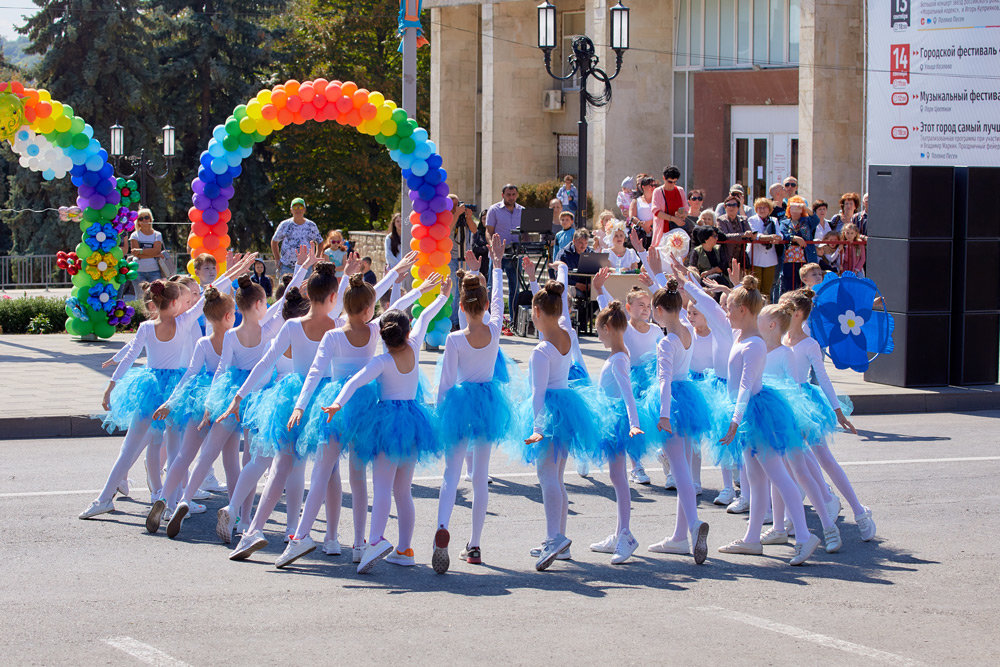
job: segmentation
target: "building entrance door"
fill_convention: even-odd
[[[768,186],[790,175],[797,175],[798,157],[798,110],[796,106],[735,106],[731,107],[731,182],[743,184],[747,201],[751,205],[755,198],[768,196]]]

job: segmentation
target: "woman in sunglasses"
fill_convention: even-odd
[[[140,295],[138,285],[143,282],[151,283],[155,280],[170,277],[162,274],[158,261],[163,255],[163,239],[161,233],[153,228],[153,217],[150,208],[141,208],[138,212],[136,222],[137,226],[135,231],[129,236],[129,244],[128,253],[138,259],[137,276],[133,284],[135,294]]]

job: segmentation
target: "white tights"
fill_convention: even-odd
[[[807,463],[807,455],[803,452],[793,452],[784,457],[795,480],[804,488],[814,510],[819,515],[824,530],[832,526],[833,522],[827,512],[821,489],[825,489],[825,484],[818,484],[812,474]],[[771,489],[771,501],[775,527],[782,530],[781,524],[787,512],[779,490],[772,480]]]
[[[687,456],[693,484],[696,486],[701,486],[701,473],[702,455],[700,449],[693,447],[688,447]]]
[[[415,509],[411,489],[415,465],[415,461],[407,461],[397,465],[383,455],[378,455],[373,462],[373,491],[372,512],[369,544],[375,544],[383,538],[388,520],[393,497],[395,498],[398,521],[399,538],[396,547],[397,551],[404,552],[411,547],[412,537],[415,525]]]
[[[339,459],[342,446],[332,438],[314,463],[309,490],[303,508],[302,515],[294,535],[295,539],[301,539],[309,535],[321,506],[325,501],[327,512],[327,540],[333,540],[337,536],[340,512],[342,503],[342,483],[339,468]]]
[[[279,500],[283,490],[286,492],[286,501],[287,519],[286,534],[291,535],[296,531],[303,498],[304,484],[305,460],[300,460],[292,452],[278,452],[272,463],[268,480],[263,491],[251,524],[249,531],[262,531]]]
[[[168,504],[172,507],[176,506],[181,494],[186,488],[188,476],[188,471],[198,452],[203,438],[197,429],[196,424],[192,423],[185,429],[179,450],[169,464],[160,496],[168,500]]]
[[[254,498],[258,481],[266,470],[271,466],[272,457],[253,457],[242,469],[237,482],[231,492],[228,509],[231,514],[235,513],[240,520],[244,521],[250,517],[250,512]]]
[[[231,496],[240,474],[238,449],[240,440],[240,431],[227,423],[213,423],[202,444],[201,450],[192,469],[182,500],[188,503],[192,502],[192,497],[202,485],[216,458],[222,453],[228,490]]]
[[[489,487],[488,483],[491,446],[486,442],[470,448],[466,442],[458,444],[447,458],[443,479],[439,494],[438,527],[447,529],[456,500],[457,490],[467,449],[471,460],[468,467],[473,480],[472,529],[469,546],[479,547],[487,510]]]
[[[565,535],[568,515],[568,495],[565,488],[564,476],[568,455],[565,449],[557,449],[551,444],[544,452],[539,452],[538,458],[536,462],[536,470],[542,494],[543,503],[546,519],[546,539],[551,539],[560,534]]]
[[[102,504],[111,500],[120,482],[127,478],[128,471],[147,447],[147,435],[150,429],[151,420],[147,418],[136,417],[131,423],[125,436],[118,456],[110,472],[104,487],[97,498]],[[148,466],[153,463],[157,483],[159,479],[159,461],[152,462],[147,458],[147,474],[151,473]],[[159,454],[157,449],[157,459]]]
[[[673,436],[668,438],[662,449],[670,463],[677,490],[677,508],[675,526],[671,541],[687,540],[688,534],[698,525],[697,504],[688,456],[689,448],[682,437]]]
[[[626,456],[619,454],[610,459],[608,467],[611,481],[615,491],[617,511],[617,520],[616,535],[620,534],[625,531],[630,530],[630,487],[626,471]]]
[[[819,445],[814,447],[813,450],[820,465],[843,496],[855,515],[861,514],[866,510],[860,502],[846,474],[833,455],[825,439]]]
[[[754,456],[747,449],[744,453],[744,468],[747,474],[751,490],[750,511],[747,529],[743,542],[750,544],[759,544],[767,504],[765,500],[768,496],[768,478],[778,489],[794,526],[796,543],[804,543],[808,538],[809,532],[798,488],[786,470],[782,457],[775,455],[764,459]]]

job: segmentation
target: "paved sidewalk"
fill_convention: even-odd
[[[41,336],[21,335],[0,335],[0,391],[4,397],[4,412],[0,419],[0,439],[100,435],[100,423],[90,417],[101,412],[100,401],[114,367],[101,370],[101,363],[112,356],[130,338],[131,334],[116,335],[113,339],[95,342],[81,342],[66,334]],[[848,371],[837,371],[829,362],[827,366],[838,394],[851,396],[858,414],[877,414],[919,412],[960,412],[1000,408],[1000,387],[907,389],[865,382],[862,375]],[[524,369],[536,340],[506,336],[502,342],[503,350]],[[606,355],[603,346],[593,337],[582,337],[581,346],[588,369],[596,379]],[[426,352],[421,355],[421,368],[433,383],[439,353]]]

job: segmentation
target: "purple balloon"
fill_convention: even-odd
[[[205,182],[200,179],[201,178],[197,178],[192,181],[192,189],[194,193],[200,194],[204,194]]]
[[[90,199],[89,206],[95,209],[100,209],[104,207],[108,202],[103,196],[95,194]]]
[[[421,199],[417,199],[413,201],[413,210],[420,214],[421,214],[429,209],[429,203]]]
[[[201,194],[193,194],[192,199],[193,205],[198,209],[203,211],[211,207],[211,202],[208,198]]]
[[[212,208],[221,213],[228,208],[228,199],[220,196],[212,201]]]
[[[435,197],[430,203],[430,208],[436,213],[440,213],[446,210],[448,205],[450,201],[447,197]]]
[[[106,203],[111,204],[118,205],[121,201],[121,196],[120,192],[116,190],[112,190],[111,192],[106,195]]]
[[[232,199],[235,194],[235,189],[232,185],[228,185],[228,186],[221,188],[220,192],[221,196],[225,197],[227,200]]]
[[[89,198],[81,196],[77,196],[76,205],[82,209],[88,208],[90,206],[89,202]]]
[[[219,212],[212,208],[208,208],[202,212],[203,221],[209,225],[215,225],[219,220]]]
[[[88,198],[92,196],[96,192],[94,187],[85,184],[80,186],[78,190],[78,194],[82,197]]]
[[[450,189],[448,185],[442,182],[436,186],[436,191],[437,195],[446,197],[450,193]]]
[[[413,189],[409,190],[408,195],[411,200],[415,202],[419,199],[419,192],[416,190],[411,190]]]
[[[420,213],[420,220],[421,224],[428,226],[433,225],[436,220],[436,213],[430,210]]]

